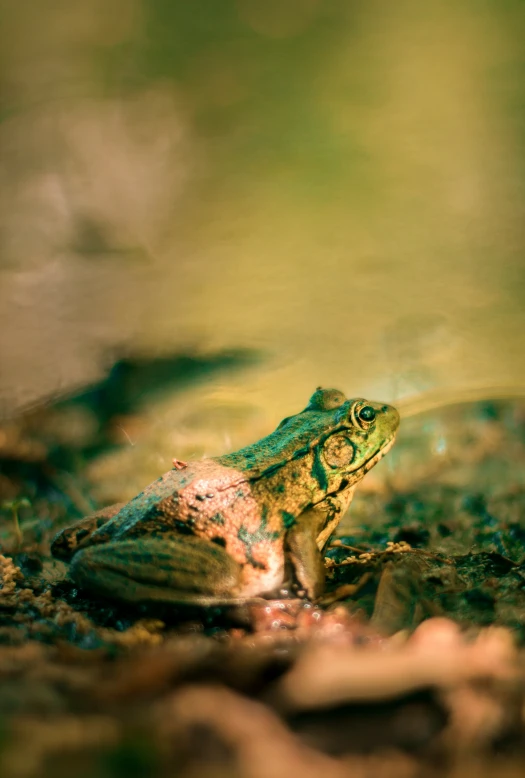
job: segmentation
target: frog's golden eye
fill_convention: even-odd
[[[370,428],[375,420],[376,416],[376,412],[373,407],[362,402],[356,402],[352,407],[350,412],[351,422],[357,427],[366,430]]]

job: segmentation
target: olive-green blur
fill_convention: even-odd
[[[516,0],[448,2],[320,0],[91,0],[70,4],[50,0],[42,4],[4,3],[0,160],[2,174],[0,296],[0,410],[4,413],[99,382],[123,359],[205,365],[194,381],[180,381],[168,400],[141,396],[157,451],[184,454],[187,437],[196,453],[220,454],[256,439],[308,397],[316,385],[340,387],[347,394],[393,403],[431,391],[455,393],[524,385],[525,282],[523,212],[525,197],[525,6]],[[127,392],[112,397],[112,412],[128,414]],[[123,432],[134,444],[139,436],[128,424]],[[173,430],[184,428],[186,439],[173,441]]]

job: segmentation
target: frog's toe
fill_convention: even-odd
[[[175,536],[168,539],[140,538],[107,543],[86,548],[75,555],[70,566],[70,575],[78,585],[101,595],[130,602],[152,601],[165,602],[203,602],[209,599],[227,599],[238,595],[242,568],[223,548],[208,541],[189,536]]]

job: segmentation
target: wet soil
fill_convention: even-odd
[[[67,567],[49,557],[49,543],[55,531],[93,507],[100,484],[86,473],[105,473],[92,465],[108,452],[54,440],[49,427],[23,418],[2,429],[0,597],[0,762],[5,778],[44,776],[242,776],[261,778],[297,774],[317,776],[519,775],[525,758],[525,552],[525,403],[507,400],[451,406],[404,420],[396,449],[366,479],[327,554],[328,588],[317,605],[292,598],[233,609],[134,608],[95,599],[78,589],[67,579]]]

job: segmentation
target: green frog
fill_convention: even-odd
[[[52,554],[70,562],[70,576],[78,585],[94,593],[132,603],[157,602],[205,606],[243,603],[253,598],[274,596],[286,585],[315,602],[324,591],[325,573],[323,552],[352,499],[357,483],[392,447],[399,423],[399,413],[391,406],[358,399],[348,399],[339,390],[318,388],[303,411],[284,419],[270,435],[234,453],[186,463],[174,460],[174,467],[128,503],[105,508],[61,531],[52,542]]]

